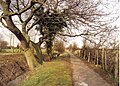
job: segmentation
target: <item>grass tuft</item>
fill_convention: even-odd
[[[71,71],[69,63],[65,61],[62,61],[58,60],[60,61],[46,62],[42,65],[35,69],[28,78],[21,82],[18,86],[72,86],[72,82]]]

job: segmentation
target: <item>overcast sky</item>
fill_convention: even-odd
[[[10,41],[10,37],[11,35],[12,33],[1,25],[1,22],[0,25],[0,32],[3,36],[3,38],[6,42],[7,40],[9,44]],[[120,16],[120,9],[119,10],[120,4],[120,2],[116,4],[112,4],[108,6],[106,4],[104,5],[106,9],[113,10],[117,10],[117,14],[114,15],[117,16],[119,15]],[[69,40],[72,40],[68,43],[71,44],[74,42],[76,42],[80,48],[83,44],[82,43],[82,38],[81,37],[78,37],[69,39]],[[117,20],[118,21],[116,21],[112,24],[115,25],[119,27],[119,31],[120,29],[120,17],[119,17]],[[13,36],[12,39],[14,37],[14,44],[12,41],[12,45],[18,46],[17,45],[19,42],[15,36],[12,35]],[[111,9],[114,7],[116,9]],[[112,1],[116,1],[114,0],[109,0]],[[120,34],[119,37],[120,39]],[[110,4],[109,2],[108,4]],[[1,14],[1,13],[0,12],[0,14]]]

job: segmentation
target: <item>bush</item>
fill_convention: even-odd
[[[55,41],[53,46],[55,51],[56,51],[61,54],[62,53],[66,50],[65,49],[64,42],[62,41],[57,41],[59,40]]]

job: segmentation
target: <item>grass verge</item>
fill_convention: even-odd
[[[46,62],[42,65],[37,68],[33,71],[32,72],[28,77],[28,78],[21,82],[20,82],[18,86],[72,86],[72,78],[71,74],[70,63],[62,60],[55,60],[51,62]]]

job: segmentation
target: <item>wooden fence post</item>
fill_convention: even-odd
[[[86,51],[85,49],[83,53],[84,53],[83,59],[87,58],[86,57]]]
[[[83,59],[84,54],[84,50],[82,48],[81,50],[81,58]]]
[[[81,59],[81,48],[79,51],[79,56]]]
[[[107,51],[104,51],[105,56],[104,54],[105,58],[105,69],[107,72]]]
[[[104,59],[104,47],[102,50],[102,67],[103,71],[105,69],[104,62],[105,64]]]
[[[118,77],[119,64],[119,60],[118,62],[119,58],[119,52],[116,53],[115,62],[115,79],[118,79],[119,75]]]
[[[96,64],[96,50],[94,50],[94,62],[92,63]]]
[[[89,50],[88,57],[88,62],[90,62],[90,52]]]
[[[96,50],[96,55],[97,63],[97,67],[99,65],[98,62],[99,61],[98,54],[98,50]]]

